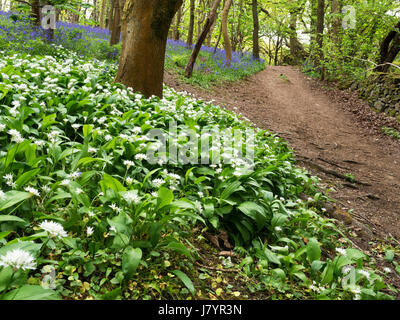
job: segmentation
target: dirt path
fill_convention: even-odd
[[[218,104],[243,115],[259,127],[272,130],[289,141],[300,164],[321,178],[323,185],[333,190],[328,194],[336,200],[336,208],[332,209],[332,215],[350,220],[342,210],[353,209],[351,217],[355,238],[366,247],[369,240],[376,238],[382,239],[391,235],[400,241],[400,143],[379,133],[374,127],[380,128],[385,123],[391,121],[370,111],[366,104],[339,91],[332,91],[328,93],[294,67],[269,67],[264,71],[237,84],[218,87],[209,92],[180,82],[172,74],[166,74],[165,83],[179,91],[187,91],[207,101],[213,99]],[[352,174],[358,183],[346,181],[346,174]],[[355,110],[349,110],[348,101],[356,104]],[[371,119],[378,119],[377,123],[372,123]]]

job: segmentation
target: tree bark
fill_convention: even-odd
[[[400,22],[395,26],[394,30],[390,31],[381,44],[380,49],[380,55],[378,63],[379,65],[376,67],[375,71],[384,73],[388,72],[390,67],[390,63],[393,63],[400,51]]]
[[[337,16],[341,11],[341,7],[340,0],[332,0],[331,4],[332,10],[332,12],[335,16],[333,19],[332,26],[332,33],[333,41],[338,49],[340,46],[340,26],[341,22],[340,17]]]
[[[203,30],[199,37],[193,50],[185,71],[185,75],[188,79],[189,78],[191,77],[196,59],[210,29],[217,17],[217,11],[219,6],[221,2],[221,0],[214,0],[212,9],[209,15],[206,20]]]
[[[179,40],[180,38],[180,31],[179,29],[182,17],[182,7],[180,7],[176,15],[176,21],[174,31],[174,40]]]
[[[194,24],[195,6],[195,0],[190,0],[190,16],[188,33],[187,42],[187,47],[191,47],[193,43]]]
[[[103,30],[106,26],[106,10],[107,0],[102,0],[102,3],[100,15],[100,26]]]
[[[132,88],[148,97],[155,95],[162,98],[165,55],[168,32],[174,15],[182,4],[183,0],[127,0],[125,6],[121,6],[122,10],[121,16],[122,26],[122,38],[123,42],[117,76],[115,81]]]
[[[222,32],[224,40],[224,48],[226,56],[225,60],[228,65],[231,63],[232,57],[232,50],[228,29],[228,18],[229,12],[232,2],[232,0],[226,0],[222,13],[222,19],[221,23],[222,27]]]
[[[260,58],[259,39],[259,24],[258,9],[258,5],[257,0],[252,0],[252,5],[253,25],[253,55],[254,59],[258,59]]]
[[[110,0],[109,3],[110,6],[109,9],[107,22],[107,26],[110,32],[112,31],[113,24],[114,8],[114,2],[119,0]]]
[[[114,0],[113,3],[113,11],[114,13],[112,21],[112,25],[110,41],[110,45],[112,46],[117,44],[120,42],[121,34],[121,24],[120,9],[120,5],[118,0]]]
[[[41,21],[40,6],[40,0],[33,0],[31,6],[31,15],[34,20],[34,25],[39,26],[41,25]]]

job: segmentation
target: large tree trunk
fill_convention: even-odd
[[[192,46],[193,42],[194,25],[195,5],[195,0],[190,0],[190,17],[188,33],[187,42],[187,46],[190,47]]]
[[[221,2],[221,0],[214,0],[212,9],[209,15],[206,20],[203,30],[199,37],[193,50],[185,71],[185,77],[190,78],[192,74],[195,62],[202,46],[211,27],[217,17],[217,11],[219,6]]]
[[[222,27],[222,32],[224,40],[224,48],[226,56],[226,63],[229,65],[231,63],[232,57],[232,50],[228,29],[228,16],[229,12],[232,2],[232,0],[226,0],[223,10],[222,15],[222,19],[221,23]]]
[[[110,41],[110,45],[112,46],[118,44],[120,40],[121,36],[121,24],[120,9],[120,5],[118,0],[114,0],[113,3],[113,11],[114,13],[112,21],[112,25]]]
[[[253,24],[253,56],[256,60],[260,58],[259,39],[259,24],[258,9],[258,5],[257,0],[252,0],[252,4]]]
[[[116,82],[124,84],[143,94],[148,97],[155,95],[162,98],[165,55],[168,32],[174,15],[182,4],[183,0],[128,0],[121,11],[122,30],[123,42]]]
[[[388,72],[391,63],[393,63],[400,51],[400,22],[395,26],[394,30],[390,31],[381,44],[380,49],[380,55],[378,63],[379,64],[376,68],[375,71],[384,73]]]

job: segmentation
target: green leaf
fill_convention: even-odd
[[[28,182],[40,172],[41,168],[39,168],[26,172],[19,177],[16,181],[16,183],[19,189],[20,188],[22,187]]]
[[[163,226],[161,223],[157,222],[154,222],[150,224],[149,233],[149,239],[153,247],[155,247],[159,241],[161,235],[161,231]]]
[[[14,272],[12,268],[13,267],[5,267],[7,268],[2,268],[2,270],[0,272],[0,292],[6,289],[10,283],[12,279]]]
[[[281,264],[280,260],[276,254],[267,248],[265,248],[264,251],[265,256],[267,257],[268,261],[276,264],[279,265]]]
[[[365,259],[366,257],[366,255],[364,253],[357,249],[352,248],[348,248],[347,250],[346,248],[346,256],[351,259],[355,261],[359,260],[360,259]]]
[[[192,257],[191,253],[187,247],[180,243],[173,241],[175,242],[171,242],[167,245],[167,249],[168,248],[179,253],[186,255],[189,259],[194,260],[193,255]]]
[[[93,125],[84,125],[83,128],[83,133],[84,137],[86,137],[91,133],[93,129]]]
[[[101,158],[97,158],[85,157],[81,159],[80,159],[77,164],[78,168],[80,166],[84,166],[90,163],[95,162],[106,162],[110,164],[111,164],[111,162],[107,160]]]
[[[8,236],[12,231],[6,231],[4,232],[0,232],[0,240]]]
[[[394,254],[395,255],[393,250],[387,250],[385,253],[385,261],[388,262],[392,262],[394,258]]]
[[[33,255],[37,255],[39,252],[43,244],[33,243],[29,241],[22,241],[20,242],[16,242],[11,244],[7,244],[7,245],[0,248],[0,256],[4,255],[9,251],[11,251],[17,249],[28,251],[32,253]]]
[[[237,180],[232,183],[230,183],[227,187],[226,185],[221,195],[221,199],[226,199],[233,193],[237,191],[242,191],[244,190],[242,186],[241,187],[241,182]]]
[[[142,250],[139,248],[133,248],[129,246],[125,248],[122,258],[122,270],[127,280],[133,276],[136,271],[140,261],[142,257]]]
[[[321,254],[321,250],[317,240],[315,238],[311,238],[308,243],[307,246],[307,257],[310,263],[311,263],[316,260],[320,260]]]
[[[191,280],[186,274],[179,270],[175,270],[173,271],[172,271],[183,283],[191,293],[193,296],[195,293],[195,289],[193,284]]]
[[[126,188],[116,179],[106,173],[104,173],[104,176],[102,181],[100,181],[100,185],[102,189],[103,193],[104,193],[109,189],[111,189],[118,193],[118,192],[122,191],[126,191]]]
[[[325,268],[321,276],[321,284],[323,285],[331,283],[333,279],[334,267],[332,263],[333,262],[328,262],[328,263]]]
[[[174,196],[172,191],[164,187],[162,187],[158,190],[157,209],[160,209],[172,203]]]
[[[19,222],[27,224],[28,222],[18,217],[9,215],[0,215],[0,223],[3,222]]]
[[[49,289],[45,289],[38,285],[25,285],[20,288],[11,291],[6,294],[2,297],[5,300],[61,300],[60,296],[53,290]]]
[[[246,215],[251,218],[256,222],[258,228],[260,229],[264,227],[267,220],[266,212],[264,208],[254,202],[247,201],[242,203],[238,206],[238,209]]]
[[[120,287],[117,288],[101,296],[101,300],[117,300],[120,295],[121,297],[121,293],[122,291]]]
[[[0,211],[2,211],[18,203],[27,199],[31,198],[32,196],[31,194],[27,192],[15,191],[9,191],[4,194],[4,198],[0,202]]]

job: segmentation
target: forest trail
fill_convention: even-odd
[[[178,91],[186,91],[206,101],[214,99],[215,103],[246,117],[259,127],[272,130],[290,142],[299,164],[321,179],[322,185],[333,189],[328,195],[336,200],[337,209],[332,213],[334,217],[349,219],[342,210],[353,209],[351,217],[355,238],[359,244],[367,246],[370,239],[392,236],[400,241],[400,143],[379,133],[371,131],[370,123],[361,121],[351,112],[345,109],[343,103],[334,98],[335,93],[329,95],[313,80],[302,74],[297,67],[275,66],[267,69],[239,83],[225,85],[206,90],[180,82],[176,77],[170,74],[165,74],[165,83]],[[345,179],[348,174],[355,177],[356,183],[351,183]],[[365,104],[366,112],[372,112]]]

